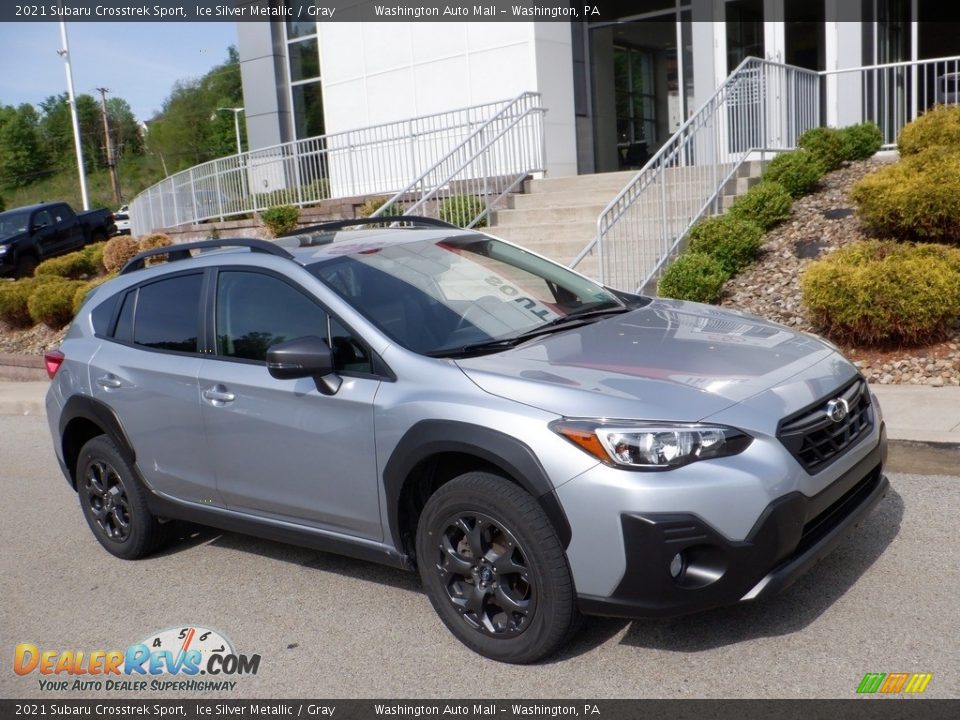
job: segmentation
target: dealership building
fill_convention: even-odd
[[[612,21],[449,22],[413,21],[369,22],[279,21],[237,24],[250,150],[321,135],[332,134],[504,100],[526,92],[539,93],[546,110],[543,133],[548,175],[555,176],[613,171],[640,167],[696,108],[709,98],[745,57],[754,56],[820,72],[955,55],[960,47],[956,23],[936,21],[934,0],[636,0],[629,4],[631,14]],[[886,113],[899,114],[957,91],[952,73],[940,71],[934,88],[914,78],[885,75],[882,88],[868,87],[863,75],[835,75],[821,90],[820,122],[840,126],[865,119],[864,107],[881,99]]]

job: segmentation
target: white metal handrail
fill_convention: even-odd
[[[741,164],[757,153],[792,150],[803,131],[821,125],[821,96],[825,98],[826,119],[837,126],[872,121],[882,129],[884,148],[894,147],[901,128],[935,103],[960,103],[960,56],[816,72],[756,58],[745,59],[713,94],[675,133],[598,216],[596,235],[570,264],[575,267],[594,254],[600,281],[623,289],[649,290],[672,258],[676,256],[690,227],[706,212],[715,211],[724,186],[736,175]],[[863,98],[858,113],[848,110],[851,95]]]
[[[137,235],[161,227],[170,227],[217,219],[222,220],[259,211],[275,205],[293,205],[301,207],[331,198],[395,193],[434,166],[506,108],[515,107],[519,100],[539,107],[539,94],[525,93],[511,99],[267,147],[207,162],[172,175],[141,193],[130,204],[132,231]],[[523,129],[540,134],[539,127]],[[533,138],[539,143],[542,133]]]
[[[819,77],[814,71],[750,57],[742,62],[696,112],[688,119],[604,209],[598,217],[596,236],[578,255],[571,265],[575,268],[588,255],[595,252],[600,282],[630,290],[642,289],[655,279],[678,250],[679,243],[695,221],[716,204],[721,189],[736,173],[740,165],[757,149],[782,149],[793,147],[800,133],[819,124]]]
[[[489,216],[502,200],[530,175],[545,170],[542,118],[545,111],[540,105],[540,95],[536,93],[523,93],[477,128],[457,146],[420,176],[387,200],[373,215],[378,216],[402,206],[404,214],[415,214],[452,219],[464,227],[473,227]]]

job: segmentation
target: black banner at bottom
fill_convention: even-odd
[[[446,700],[145,700],[0,700],[0,719],[82,717],[126,719],[133,718],[203,719],[238,718],[335,718],[339,720],[364,720],[368,718],[466,718],[472,720],[488,718],[596,718],[606,720],[728,720],[818,720],[874,720],[946,720],[960,717],[960,700],[932,700],[865,697],[853,700]]]

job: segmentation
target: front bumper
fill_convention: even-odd
[[[621,582],[609,596],[601,597],[582,594],[577,597],[581,611],[587,614],[635,618],[676,616],[771,595],[789,586],[844,539],[886,494],[889,484],[882,471],[887,451],[886,431],[882,424],[875,448],[821,492],[811,498],[799,492],[788,493],[768,505],[743,541],[730,541],[693,513],[621,513],[620,518],[627,565]],[[676,579],[671,575],[670,562],[678,553],[684,558],[683,570]]]

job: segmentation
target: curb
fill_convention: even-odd
[[[48,380],[42,356],[4,353],[0,353],[0,381],[33,381]]]

